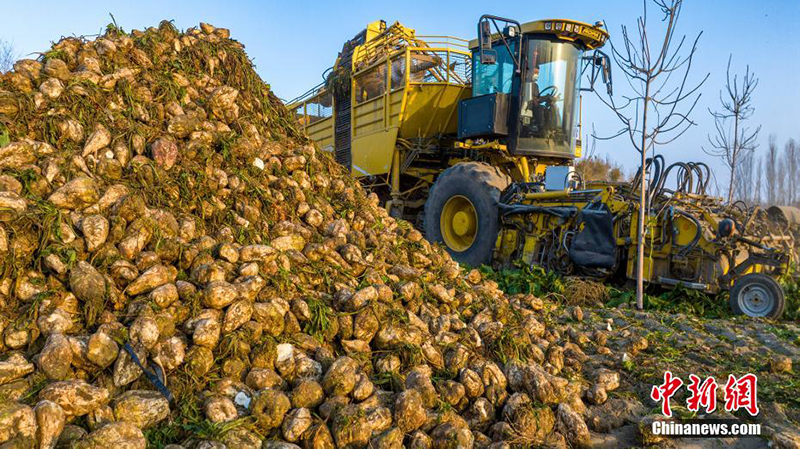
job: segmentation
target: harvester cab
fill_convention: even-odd
[[[568,165],[581,154],[580,129],[581,90],[594,90],[596,80],[601,77],[608,91],[612,91],[611,71],[608,56],[599,50],[609,37],[601,22],[597,22],[594,26],[570,20],[543,20],[522,24],[513,20],[484,14],[478,22],[478,39],[470,42],[472,57],[472,97],[462,100],[459,110],[458,139],[498,138],[505,144],[509,154],[536,158],[543,165]],[[588,77],[590,84],[582,89],[582,79]]]

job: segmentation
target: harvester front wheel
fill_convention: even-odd
[[[783,289],[772,277],[759,273],[750,273],[736,280],[730,292],[730,305],[733,313],[756,317],[778,318],[782,315],[785,305],[785,299]]]
[[[429,241],[444,243],[448,251],[456,261],[473,266],[490,263],[499,229],[498,210],[497,205],[501,191],[506,188],[511,181],[509,177],[490,165],[476,162],[467,162],[454,165],[441,173],[432,187],[425,205],[424,231]]]

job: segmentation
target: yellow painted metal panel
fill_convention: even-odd
[[[328,151],[333,149],[334,141],[334,122],[333,118],[328,118],[318,121],[306,126],[305,130],[308,136],[322,149]]]
[[[406,89],[402,89],[394,91],[390,94],[388,126],[398,126],[400,123],[400,117],[402,109],[403,101],[403,97],[405,93]]]
[[[681,246],[686,246],[692,242],[700,231],[695,223],[689,219],[682,216],[675,216],[673,225],[678,231],[674,244]]]
[[[352,116],[353,138],[380,130],[384,128],[384,96],[366,102],[354,107]]]
[[[372,175],[381,175],[389,173],[398,132],[398,128],[394,127],[384,130],[382,130],[354,138],[352,142],[352,174],[357,177]]]
[[[399,135],[404,138],[427,137],[440,133],[455,133],[457,129],[457,110],[459,102],[470,95],[470,90],[468,86],[442,83],[411,83],[407,88],[407,98]]]

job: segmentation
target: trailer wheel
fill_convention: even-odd
[[[437,243],[444,243],[448,251],[456,261],[473,266],[490,263],[499,230],[498,209],[498,202],[501,191],[505,189],[511,181],[509,177],[490,165],[476,162],[466,162],[457,164],[443,171],[432,186],[425,205],[424,228],[425,234],[429,241]]]
[[[783,289],[772,277],[759,273],[752,273],[744,276],[735,281],[734,285],[730,292],[730,305],[734,314],[742,314],[753,317],[779,318],[783,313],[785,305],[785,299]]]

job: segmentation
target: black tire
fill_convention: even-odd
[[[475,162],[463,162],[450,167],[442,172],[432,186],[425,204],[424,223],[424,230],[427,240],[436,243],[443,243],[447,250],[456,261],[472,266],[490,263],[499,230],[498,203],[500,194],[512,180],[498,169],[487,164]],[[456,196],[462,196],[467,198],[474,208],[477,216],[477,232],[471,246],[461,252],[447,246],[445,242],[440,224],[442,211],[447,201]]]
[[[733,313],[739,315],[745,315],[753,317],[764,317],[776,319],[783,314],[785,306],[784,290],[771,276],[759,273],[750,273],[736,280],[730,294],[729,302]]]

